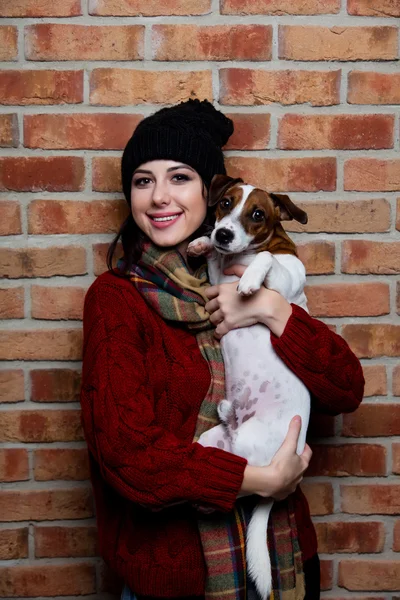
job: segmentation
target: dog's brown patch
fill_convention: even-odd
[[[234,209],[241,201],[243,197],[243,188],[236,186],[234,186],[229,189],[226,192],[220,199],[217,204],[216,211],[216,220],[219,221],[224,217],[230,214]],[[223,204],[225,200],[229,200],[230,204],[229,208],[224,208]]]

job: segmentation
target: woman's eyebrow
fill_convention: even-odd
[[[182,164],[183,165],[180,165],[167,169],[167,172],[169,172],[183,168],[190,170],[194,172],[194,168],[193,170],[190,166]]]

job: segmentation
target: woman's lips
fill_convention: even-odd
[[[164,214],[159,216],[155,215],[148,215],[149,218],[153,227],[160,229],[166,228],[170,226],[176,222],[183,213],[172,213],[168,214]]]

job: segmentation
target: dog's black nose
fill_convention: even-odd
[[[221,228],[216,231],[215,236],[216,241],[220,244],[225,245],[223,244],[227,244],[233,240],[234,236],[233,232],[230,230],[225,228]]]

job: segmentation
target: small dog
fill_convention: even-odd
[[[297,449],[299,455],[304,450],[310,410],[310,395],[305,386],[275,353],[271,344],[269,329],[260,323],[250,327],[232,330],[222,337],[221,343],[226,375],[226,399],[221,401],[218,407],[218,413],[222,423],[203,434],[199,440],[200,444],[224,449],[246,458],[250,465],[261,466],[269,464],[284,440],[291,418],[300,414],[302,423]],[[306,299],[304,292],[305,268],[297,256],[295,246],[282,227],[281,221],[294,219],[302,223],[307,223],[307,215],[285,195],[271,194],[247,184],[241,179],[233,179],[224,175],[216,175],[211,182],[208,205],[216,206],[216,224],[211,236],[198,238],[189,244],[188,254],[194,256],[206,254],[211,285],[239,280],[234,276],[224,276],[224,269],[233,264],[243,264],[247,267],[238,284],[238,293],[244,296],[253,295],[263,285],[278,292],[290,302],[297,304],[307,310]],[[266,534],[269,516],[273,503],[273,499],[264,499],[255,507],[247,532],[246,547],[248,570],[262,598],[266,600],[271,592],[271,565],[266,542]]]

